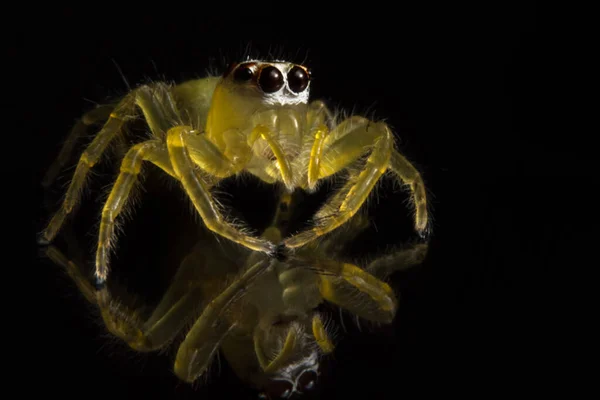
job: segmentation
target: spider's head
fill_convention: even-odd
[[[318,362],[311,364],[312,360],[308,359],[306,364],[297,365],[287,376],[274,376],[268,381],[259,394],[258,398],[266,400],[277,400],[286,399],[309,393],[315,389],[319,375],[318,368]]]
[[[253,60],[231,65],[217,85],[212,96],[211,106],[206,127],[209,134],[215,137],[219,137],[228,131],[234,130],[241,131],[246,133],[259,123],[269,125],[268,121],[272,117],[264,117],[268,115],[283,115],[290,110],[298,119],[305,114],[309,99],[310,81],[310,74],[307,68],[301,65],[288,62],[270,62]]]
[[[308,328],[298,319],[291,318],[291,322],[282,321],[275,324],[269,329],[258,334],[255,338],[256,352],[262,353],[261,357],[269,355],[270,364],[256,379],[261,392],[259,398],[271,400],[280,399],[286,399],[313,392],[316,388],[319,371],[319,362],[320,352]]]

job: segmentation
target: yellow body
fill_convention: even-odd
[[[364,268],[338,259],[338,250],[368,225],[363,215],[359,215],[318,246],[307,245],[301,248],[288,260],[278,261],[260,252],[249,251],[227,241],[217,244],[215,236],[205,235],[183,261],[165,295],[147,319],[112,295],[110,282],[96,291],[80,268],[81,263],[71,261],[54,246],[48,247],[47,254],[55,263],[64,267],[85,297],[99,307],[107,329],[137,351],[154,351],[169,345],[182,330],[189,329],[179,345],[173,371],[182,380],[192,382],[207,371],[217,351],[221,350],[236,373],[243,379],[273,398],[286,397],[294,393],[302,393],[312,388],[317,377],[320,357],[335,350],[323,315],[316,309],[325,300],[368,320],[386,323],[392,322],[396,309],[396,298],[390,286],[382,280],[393,272],[420,263],[426,254],[427,246],[422,245],[377,259]],[[286,207],[280,207],[272,225],[263,232],[262,238],[275,242],[279,241],[289,219],[291,197],[285,193],[279,202]]]
[[[428,221],[425,188],[419,172],[395,149],[393,134],[385,123],[372,121],[356,116],[338,122],[322,101],[309,101],[309,74],[303,66],[285,62],[249,61],[238,65],[221,77],[211,77],[187,82],[174,86],[158,83],[138,87],[115,104],[100,107],[85,115],[74,128],[69,140],[45,179],[45,184],[50,184],[67,161],[74,141],[90,124],[102,122],[103,126],[80,158],[62,205],[42,234],[41,242],[51,242],[78,201],[88,173],[114,139],[123,134],[125,125],[142,114],[148,126],[148,139],[131,147],[122,160],[119,174],[102,211],[96,260],[96,277],[101,283],[107,279],[109,252],[112,246],[116,218],[123,211],[144,162],[153,163],[180,183],[207,227],[212,231],[251,250],[273,255],[277,244],[267,239],[253,236],[226,220],[227,213],[220,210],[211,193],[211,187],[221,179],[246,171],[268,183],[280,182],[291,192],[296,189],[313,190],[320,180],[344,170],[349,173],[346,182],[314,216],[315,223],[312,228],[281,240],[287,248],[297,249],[344,224],[360,209],[382,175],[389,169],[410,189],[415,209],[415,228],[421,235],[427,231]]]

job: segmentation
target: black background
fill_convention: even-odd
[[[103,5],[95,10],[38,10],[39,16],[23,25],[14,50],[25,78],[17,100],[35,137],[34,204],[33,230],[39,232],[47,216],[38,182],[58,151],[60,142],[76,118],[96,103],[127,90],[115,61],[131,86],[152,79],[184,80],[202,75],[207,67],[236,59],[247,46],[265,56],[269,50],[310,66],[314,70],[313,94],[341,107],[387,119],[399,136],[401,150],[420,167],[432,196],[434,224],[431,253],[421,268],[393,278],[404,299],[393,327],[359,330],[349,322],[320,386],[322,398],[346,398],[350,395],[395,398],[414,393],[492,393],[524,387],[536,389],[559,386],[571,368],[564,360],[575,344],[562,333],[574,330],[575,311],[568,307],[568,291],[591,263],[579,260],[593,234],[594,151],[581,121],[589,108],[574,91],[587,84],[575,19],[557,12],[549,16],[529,2],[481,7],[471,3],[358,9],[343,15],[323,13],[319,4],[302,3],[283,11],[271,4],[247,4],[225,12],[161,5],[157,12],[122,13],[114,6]],[[224,364],[207,385],[195,388],[179,383],[170,371],[171,355],[137,355],[105,337],[102,327],[64,275],[48,261],[35,259],[36,312],[28,316],[33,334],[22,373],[53,396],[96,398],[252,398]],[[380,238],[395,232],[393,222],[384,222],[405,206],[391,195],[373,212],[383,216]],[[240,204],[252,210],[263,203]]]

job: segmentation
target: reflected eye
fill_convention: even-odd
[[[282,88],[284,84],[283,76],[280,71],[275,66],[269,66],[262,69],[259,76],[258,83],[263,92],[267,93],[271,93],[276,92]]]
[[[292,393],[293,389],[293,384],[286,380],[271,380],[267,385],[265,389],[266,395],[268,399],[286,399],[290,397]]]
[[[307,88],[309,81],[309,77],[306,71],[302,68],[298,66],[294,66],[288,73],[287,77],[290,90],[296,93],[299,93],[303,91]]]
[[[238,82],[246,82],[252,80],[253,76],[254,76],[254,72],[250,66],[251,65],[241,65],[241,66],[237,68],[234,74],[234,80]]]
[[[309,391],[315,388],[318,376],[318,374],[313,370],[306,370],[298,377],[297,382],[298,389],[302,392]]]

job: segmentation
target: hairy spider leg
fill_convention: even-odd
[[[103,127],[81,155],[70,183],[60,208],[54,215],[41,235],[39,240],[41,244],[48,244],[53,240],[61,228],[65,220],[79,200],[89,172],[98,161],[111,142],[121,131],[123,124],[136,116],[136,105],[142,110],[153,133],[158,133],[164,126],[164,119],[156,118],[168,111],[156,113],[153,98],[157,92],[164,92],[169,90],[164,84],[157,84],[151,87],[147,85],[141,86],[128,94],[114,107]],[[169,117],[176,115],[174,105],[170,103]],[[71,144],[69,140],[67,146]],[[168,108],[164,105],[163,109]]]
[[[320,290],[323,298],[354,314],[367,320],[376,322],[389,323],[393,320],[397,307],[398,300],[391,287],[385,281],[393,272],[401,271],[422,263],[426,256],[428,248],[427,244],[419,243],[414,246],[378,258],[368,265],[364,269],[352,264],[324,258],[317,258],[312,261],[315,267],[324,271],[320,276]]]
[[[222,318],[225,311],[240,295],[254,279],[266,271],[270,260],[263,259],[251,266],[237,279],[206,306],[201,315],[196,321],[180,346],[177,353],[175,363],[175,372],[183,381],[192,382],[207,369],[219,346],[229,331],[235,327],[235,322],[229,322],[226,318]]]
[[[357,212],[373,189],[379,178],[386,170],[391,153],[393,137],[385,125],[381,125],[369,123],[364,123],[349,132],[333,144],[326,148],[320,163],[320,178],[331,175],[346,167],[362,155],[366,146],[372,144],[372,151],[366,162],[365,168],[356,176],[351,176],[342,191],[347,191],[345,197],[333,213],[329,214],[326,218],[321,218],[313,228],[285,239],[284,243],[291,248],[300,247],[317,238],[332,231],[346,222]],[[315,217],[322,217],[322,210],[331,209],[331,205],[326,203]],[[365,140],[368,130],[377,131],[376,135],[371,134],[370,143]],[[333,196],[335,200],[340,201],[339,196]],[[345,125],[340,125],[340,129],[344,129]]]
[[[284,243],[291,248],[300,247],[317,238],[332,231],[343,224],[358,211],[372,191],[380,177],[390,168],[401,180],[409,185],[416,208],[415,221],[415,229],[422,235],[427,229],[427,210],[424,184],[418,171],[401,155],[394,149],[393,134],[385,123],[374,123],[361,117],[352,117],[339,125],[325,137],[322,150],[314,152],[314,157],[319,159],[319,179],[335,174],[359,159],[369,148],[371,152],[363,170],[356,174],[352,174],[342,191],[347,191],[345,197],[338,207],[326,203],[316,215],[318,223],[311,229],[285,239]],[[332,197],[339,202],[339,196]]]
[[[428,253],[429,247],[429,243],[417,243],[415,244],[389,254],[379,256],[365,267],[365,270],[379,279],[384,280],[397,271],[403,271],[417,265],[421,264],[425,259]]]
[[[122,211],[125,206],[138,175],[140,174],[143,161],[149,161],[156,165],[171,176],[176,177],[175,172],[172,167],[167,153],[159,140],[151,140],[134,145],[126,154],[121,163],[120,172],[103,207],[99,230],[97,250],[96,252],[95,275],[98,282],[100,284],[106,281],[109,270],[109,255],[114,235],[115,222],[117,217]]]
[[[114,108],[114,105],[101,105],[84,114],[81,118],[76,121],[55,160],[47,170],[42,181],[42,186],[46,188],[50,187],[62,170],[64,169],[70,158],[76,143],[85,133],[88,127],[102,121],[106,121],[109,117]]]
[[[271,254],[275,249],[275,245],[267,240],[244,234],[226,221],[218,209],[216,203],[195,167],[187,150],[189,146],[186,142],[193,134],[193,129],[183,126],[179,126],[170,129],[167,134],[167,146],[172,165],[187,194],[202,218],[207,228],[220,235],[252,250]],[[210,163],[211,159],[205,159],[204,163]]]
[[[256,278],[266,271],[275,259],[265,259],[261,253],[252,253],[246,265],[252,265],[244,271],[224,290],[213,299],[203,310],[202,314],[196,321],[180,346],[177,353],[175,364],[175,373],[184,381],[193,382],[207,370],[216,352],[227,335],[235,326],[235,322],[229,321],[224,315],[232,304],[239,299]],[[294,200],[292,194],[282,191],[272,224],[263,232],[262,236],[274,242],[279,242],[281,238],[280,228],[285,226],[289,222],[290,206]],[[257,337],[255,334],[255,352],[261,367],[271,369],[276,368],[280,363],[268,362],[257,343]],[[277,355],[276,360],[284,360],[293,347],[294,333],[290,330],[283,350]]]
[[[324,299],[340,307],[368,320],[376,322],[390,323],[393,319],[397,308],[397,300],[391,287],[359,267],[353,264],[322,258],[315,258],[312,262],[315,268],[321,270],[319,286],[320,292]]]
[[[230,225],[223,217],[209,191],[208,185],[204,181],[195,168],[186,149],[184,140],[192,138],[194,144],[207,144],[196,148],[195,156],[202,161],[201,165],[212,165],[208,170],[224,176],[231,172],[233,167],[221,153],[205,139],[192,133],[190,128],[183,126],[179,126],[170,129],[167,133],[167,150],[157,139],[137,144],[128,151],[121,164],[120,173],[103,208],[96,259],[96,277],[101,283],[107,279],[108,271],[108,257],[114,230],[115,221],[125,204],[141,170],[143,161],[151,162],[182,183],[185,192],[191,200],[206,226],[212,231],[239,244],[256,251],[267,252],[272,252],[275,246],[267,240],[247,235]]]
[[[390,168],[400,180],[404,184],[408,185],[413,195],[413,205],[415,213],[415,226],[421,237],[426,238],[429,233],[430,227],[428,220],[427,200],[426,187],[420,174],[416,169],[406,158],[396,151],[393,151],[390,161]]]
[[[105,325],[109,332],[127,343],[131,348],[141,352],[155,351],[168,345],[194,314],[198,305],[201,301],[201,293],[198,288],[193,286],[195,282],[178,276],[187,274],[187,270],[182,268],[178,272],[169,288],[158,305],[146,321],[142,320],[139,310],[130,307],[114,298],[111,293],[109,288],[106,284],[97,291],[81,270],[81,263],[70,260],[54,245],[50,245],[45,249],[46,256],[59,266],[63,267],[85,298],[99,309]]]

